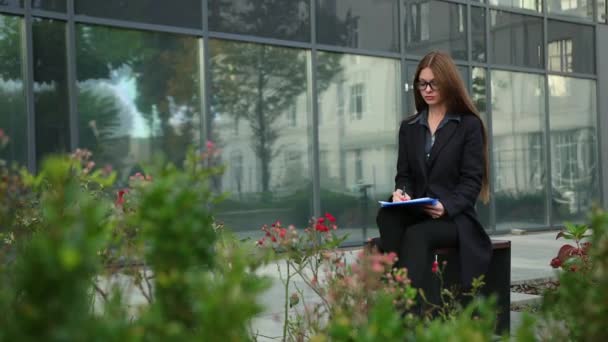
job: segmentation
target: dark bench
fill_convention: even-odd
[[[493,253],[487,274],[485,276],[485,285],[481,291],[481,295],[488,296],[491,294],[495,294],[497,301],[498,314],[497,319],[497,333],[509,332],[510,326],[510,294],[511,272],[511,242],[507,240],[492,240]],[[437,254],[440,265],[444,260],[448,262],[443,275],[444,283],[444,288],[450,289],[460,284],[460,264],[459,260],[458,249],[454,248],[444,248],[433,251]],[[431,302],[437,302],[439,294],[439,282],[434,282],[435,287],[430,290],[428,297]],[[366,248],[370,249],[375,248],[382,252],[380,238],[373,238],[367,243]]]

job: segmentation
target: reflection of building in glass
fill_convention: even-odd
[[[573,40],[569,39],[556,40],[558,41],[549,42],[548,47],[548,65],[549,69],[556,71],[567,72],[572,72],[572,41]]]
[[[358,193],[358,183],[373,184],[372,192],[382,196],[392,191],[396,160],[396,132],[400,119],[398,108],[397,85],[398,66],[393,62],[358,56],[343,55],[340,59],[342,71],[332,79],[328,88],[319,97],[320,129],[320,167],[323,187],[340,192]],[[287,194],[303,186],[310,178],[309,126],[310,114],[307,105],[308,97],[302,93],[274,124],[279,137],[276,144],[277,155],[282,157],[274,158],[271,167],[271,190],[278,194]],[[243,170],[250,170],[251,178],[245,176],[235,183],[232,163],[228,165],[229,170],[224,177],[223,190],[236,194],[248,193],[253,194],[259,191],[260,166],[251,145],[252,133],[248,120],[238,120],[238,137],[225,125],[235,125],[234,120],[224,119],[225,115],[219,115],[215,122],[225,156],[240,151]]]

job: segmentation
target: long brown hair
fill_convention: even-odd
[[[488,138],[485,126],[474,104],[469,95],[465,85],[452,59],[448,54],[442,52],[434,51],[427,54],[420,62],[417,68],[414,78],[414,83],[418,82],[421,71],[426,68],[431,69],[446,105],[448,111],[460,114],[474,115],[479,119],[482,125],[483,135],[483,154],[485,171],[482,180],[482,185],[480,193],[480,199],[486,204],[489,200],[490,193],[489,188],[489,171]],[[417,89],[414,93],[416,109],[419,113],[428,107],[421,94]]]

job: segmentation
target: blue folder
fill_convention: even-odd
[[[422,198],[413,199],[406,201],[398,202],[394,202],[378,201],[382,207],[404,206],[408,206],[423,205],[427,204],[434,205],[437,203],[437,199],[433,198],[426,197],[422,197]]]

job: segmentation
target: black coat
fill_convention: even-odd
[[[443,205],[448,216],[453,219],[458,228],[460,261],[461,265],[461,280],[465,286],[470,285],[473,278],[486,273],[492,253],[492,245],[490,239],[477,218],[475,204],[480,192],[483,174],[485,170],[483,155],[483,132],[481,120],[474,115],[462,114],[460,121],[450,120],[440,129],[436,131],[435,140],[427,160],[424,149],[427,128],[414,119],[407,119],[402,122],[399,133],[399,147],[397,167],[396,189],[405,189],[412,198],[427,197],[438,198]]]

